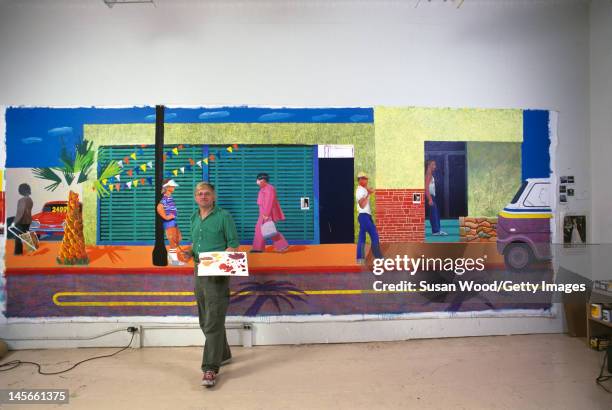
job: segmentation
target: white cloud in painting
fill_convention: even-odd
[[[48,135],[53,136],[58,136],[71,135],[73,131],[73,127],[59,127],[57,128],[53,128],[48,130]]]
[[[201,113],[198,117],[199,119],[204,120],[214,119],[227,117],[231,114],[227,111],[213,111],[209,112],[205,112]]]
[[[355,114],[350,117],[350,120],[354,122],[367,120],[369,117],[366,115],[359,114]]]
[[[177,118],[178,115],[175,113],[165,113],[164,116],[164,120],[168,120]],[[148,121],[155,121],[156,119],[156,114],[153,114],[145,116],[145,120]]]
[[[336,117],[338,115],[332,114],[320,114],[322,115],[317,115],[312,117],[312,120],[315,121],[327,121]]]
[[[293,116],[293,114],[282,112],[272,112],[274,113],[264,114],[259,117],[260,122],[261,121],[274,121],[281,120],[289,118]]]
[[[28,138],[23,138],[21,139],[22,143],[26,144],[30,144],[42,142],[42,138],[38,137],[26,137]]]

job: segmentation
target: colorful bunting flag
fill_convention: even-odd
[[[175,148],[171,150],[173,151],[172,152],[176,155],[178,155],[178,150],[179,149]]]
[[[131,158],[135,160],[137,159],[136,154],[137,153],[132,153],[130,156]]]

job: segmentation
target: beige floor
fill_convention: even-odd
[[[69,388],[71,409],[288,409],[418,408],[423,409],[612,409],[612,397],[594,383],[602,355],[587,348],[584,340],[561,335],[528,335],[521,336],[483,337],[337,345],[270,346],[250,348],[234,348],[234,362],[222,369],[218,385],[212,389],[201,388],[199,368],[201,348],[151,348],[128,350],[114,357],[86,363],[61,376],[40,376],[33,366],[26,366],[1,374],[0,388]],[[67,349],[63,350],[36,350],[13,352],[1,362],[18,359],[42,362],[46,371],[59,370],[87,357],[113,351],[113,349]]]

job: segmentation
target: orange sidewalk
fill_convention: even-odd
[[[193,267],[192,263],[182,267],[173,266],[157,267],[152,265],[152,252],[153,246],[132,246],[124,245],[88,246],[86,250],[90,260],[89,265],[78,265],[74,266],[58,265],[56,260],[61,242],[49,242],[41,241],[39,249],[32,253],[28,252],[24,255],[19,256],[13,255],[14,247],[14,240],[6,240],[6,265],[7,271],[41,270],[45,268],[58,269],[65,271],[77,269],[81,271],[85,269],[98,271],[102,270],[149,271],[156,270],[193,272]],[[292,245],[286,253],[275,253],[272,246],[267,247],[265,253],[248,254],[250,270],[254,272],[263,271],[341,271],[345,272],[360,271],[362,267],[356,264],[356,244],[326,244],[324,245]],[[241,246],[239,250],[248,252],[251,246]]]

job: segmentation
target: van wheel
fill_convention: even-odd
[[[511,243],[507,248],[504,254],[504,258],[506,266],[511,270],[517,272],[525,270],[533,261],[533,254],[528,244],[522,243]]]

